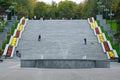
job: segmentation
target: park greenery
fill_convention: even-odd
[[[112,16],[113,21],[114,21],[112,25],[112,29],[115,30],[115,35],[114,35],[118,42],[117,44],[120,44],[120,12],[120,0],[84,0],[84,1],[80,3],[76,3],[72,1],[68,0],[62,1],[58,3],[57,3],[53,1],[52,2],[51,4],[48,4],[44,2],[40,2],[36,0],[0,0],[0,22],[2,22],[2,15],[8,14],[6,15],[10,16],[17,15],[19,19],[24,16],[25,17],[30,19],[34,19],[34,16],[36,16],[36,19],[40,19],[42,17],[46,19],[51,19],[49,18],[56,19],[63,19],[61,18],[70,19],[87,19],[89,17],[96,17],[97,14],[102,14],[105,19],[110,20],[110,15],[109,17],[108,13],[113,12],[114,14],[114,16]],[[104,11],[105,8],[109,9],[109,11]],[[9,9],[12,12],[7,12],[5,11]],[[4,27],[0,25],[0,29]],[[98,5],[98,2],[102,2],[100,3]],[[9,7],[12,5],[14,7]],[[110,22],[109,20],[108,23]]]
[[[51,5],[44,2],[39,2],[36,0],[0,0],[0,15],[5,14],[7,9],[10,9],[12,14],[15,14],[13,13],[14,11],[16,15],[21,18],[23,16],[27,17],[27,18],[31,19],[35,16],[39,19],[41,17],[48,18],[52,17],[51,18],[55,19],[64,18],[62,17],[67,18],[84,19],[85,17],[85,19],[92,16],[95,17],[97,16],[95,15],[99,13],[98,12],[102,13],[102,9],[98,7],[97,2],[99,1],[103,2],[100,4],[104,4],[108,9],[113,11],[115,14],[115,19],[119,19],[119,17],[116,17],[119,15],[120,11],[119,9],[120,5],[120,0],[85,0],[82,2],[78,4],[72,1],[68,0],[62,1],[57,4],[56,2],[52,1]],[[10,7],[11,5],[15,7],[11,9]],[[18,4],[12,4],[16,2]],[[109,20],[108,16],[107,17]],[[104,11],[103,13],[105,13]]]

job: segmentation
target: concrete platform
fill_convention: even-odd
[[[98,43],[97,39],[89,25],[87,21],[88,20],[44,20],[46,21],[38,20],[29,20],[26,27],[24,33],[23,31],[22,37],[17,48],[17,50],[19,50],[22,55],[21,60],[21,67],[31,67],[48,68],[85,68],[104,67],[109,67],[109,61],[108,61],[106,56],[103,52],[101,45]],[[40,33],[42,37],[41,41],[38,41],[38,36]],[[87,39],[87,45],[84,44],[84,40],[85,36]],[[96,63],[100,62],[100,64],[99,65]],[[87,61],[87,65],[86,63]],[[66,66],[67,64],[67,67]]]
[[[16,57],[12,58],[14,59],[6,59],[1,63],[0,64],[0,80],[119,80],[120,78],[119,74],[120,72],[120,64],[115,62],[110,63],[110,68],[101,68],[79,69],[49,69],[33,68],[21,68],[20,65],[20,60]]]

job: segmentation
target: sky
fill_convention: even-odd
[[[39,0],[37,1],[42,1],[47,3],[50,4],[51,4],[52,1],[56,1],[54,2],[59,3],[61,1],[65,1],[63,0]],[[70,0],[77,3],[79,3],[83,1],[85,0]]]

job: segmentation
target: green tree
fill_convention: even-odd
[[[115,19],[118,25],[118,31],[115,35],[116,39],[117,39],[119,44],[120,44],[120,0],[114,0],[113,5],[112,3],[112,8],[115,14]]]
[[[51,4],[52,12],[52,18],[55,18],[56,17],[57,9],[57,3],[53,1],[52,2],[52,6]]]
[[[112,9],[115,14],[115,18],[117,23],[118,23],[118,26],[120,26],[120,0],[114,0],[114,1],[112,5]],[[118,27],[118,31],[120,31],[120,27]]]
[[[45,13],[45,17],[48,18],[55,18],[55,10],[51,7],[53,6],[47,6]]]
[[[37,2],[35,6],[34,13],[34,14],[37,18],[44,17],[45,17],[45,12],[47,7],[45,3],[43,2]]]
[[[24,17],[28,17],[28,10],[23,6],[19,6],[17,9],[20,11],[17,11],[17,14],[19,17],[20,18],[24,16]]]
[[[83,9],[82,11],[83,13],[82,12],[82,17],[87,19],[87,18],[92,16],[95,17],[96,17],[97,12],[97,8],[95,7],[97,7],[96,0],[85,0],[84,4],[86,4]]]
[[[17,4],[18,4],[17,7],[17,15],[20,16],[22,15],[20,14],[22,14],[26,17],[31,18],[34,16],[34,7],[36,4],[36,0],[16,0]],[[19,10],[21,7],[23,10]],[[24,8],[25,9],[23,9],[23,8]],[[22,12],[23,13],[21,13],[21,12]]]
[[[1,15],[5,14],[5,10],[7,10],[14,0],[0,0],[0,15]]]
[[[71,1],[65,0],[66,1],[61,1],[58,5],[57,11],[58,13],[60,18],[64,17],[67,18],[74,18],[75,17],[76,9],[76,3],[75,3]]]
[[[75,14],[76,18],[82,18],[82,14],[84,14],[83,11],[84,7],[86,6],[86,2],[81,2],[83,3],[79,3],[76,8],[77,8],[76,15]]]

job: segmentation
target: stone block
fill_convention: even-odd
[[[96,15],[97,19],[96,17],[97,20],[102,20],[103,18],[103,16],[101,15]]]

